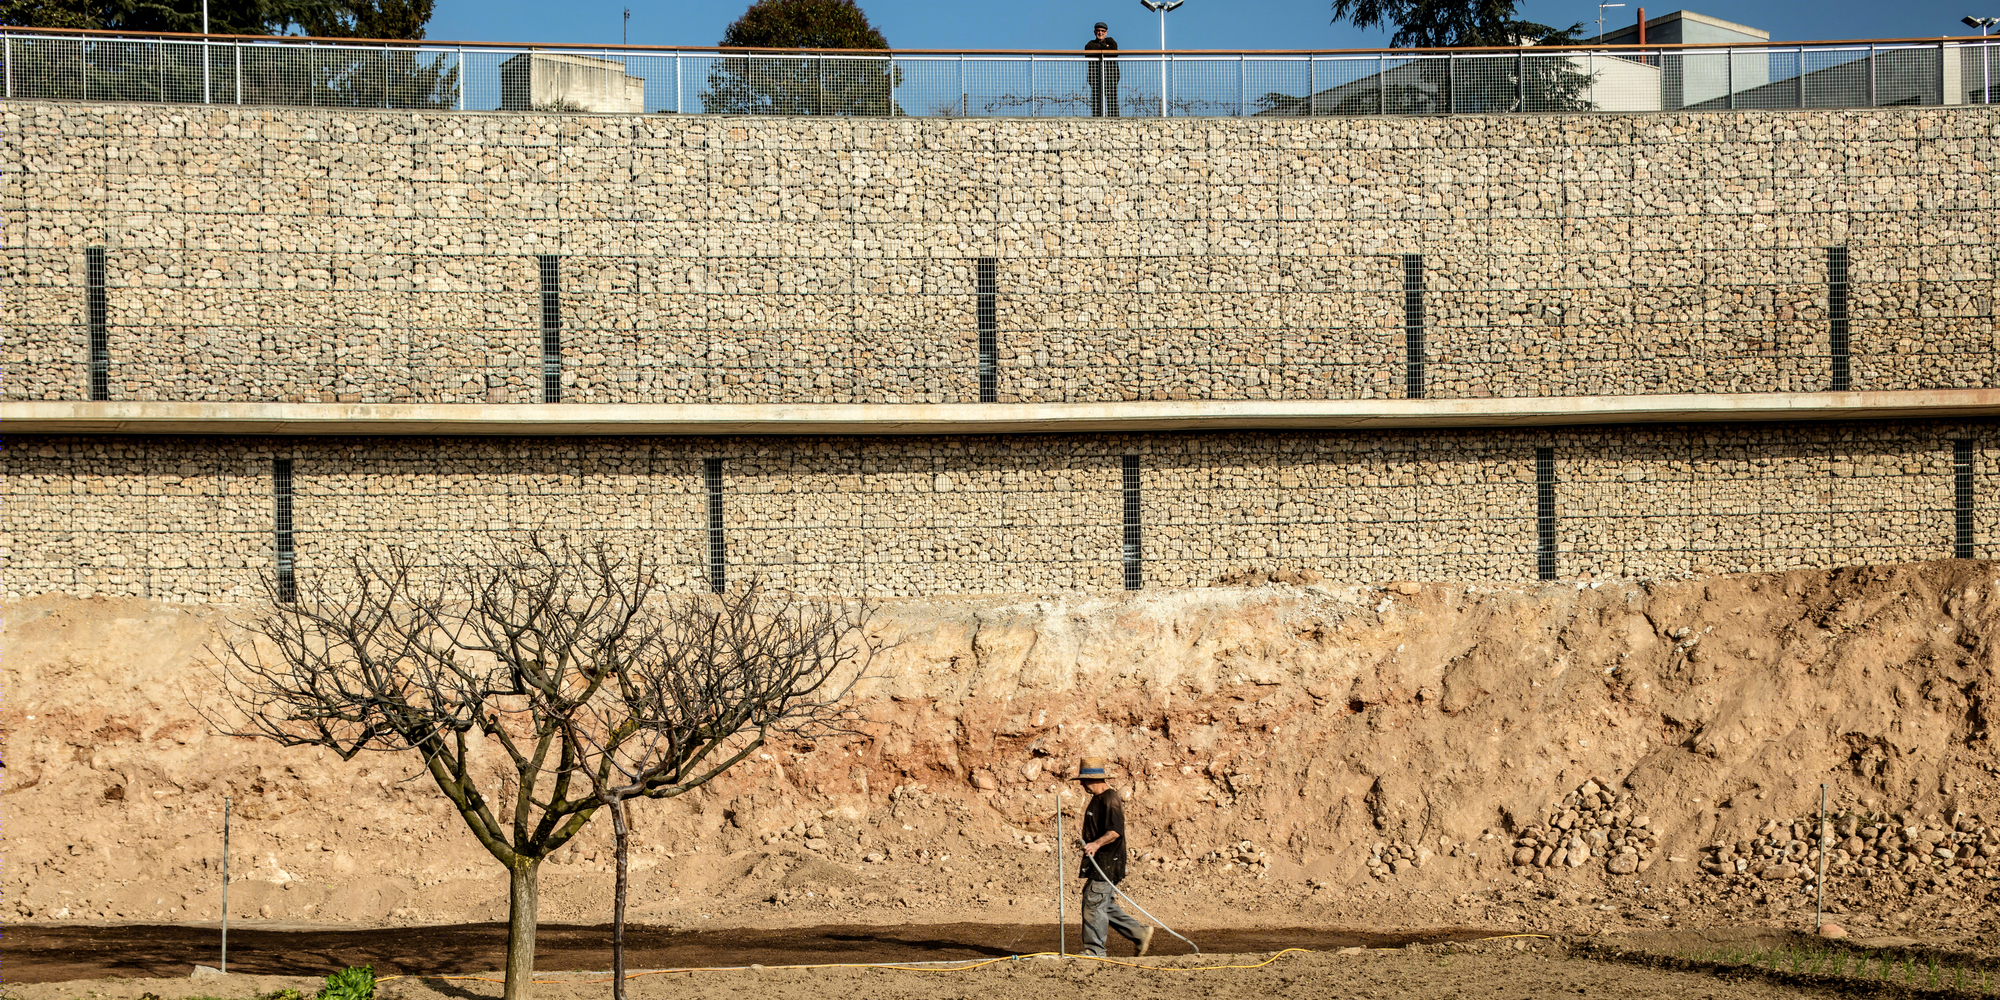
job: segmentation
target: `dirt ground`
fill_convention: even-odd
[[[645,926],[627,928],[627,968],[708,967],[787,964],[972,960],[1056,951],[1065,947],[1054,924],[828,925],[777,930],[748,928],[692,932]],[[503,965],[505,952],[504,924],[398,928],[394,930],[234,929],[229,940],[229,967],[245,975],[313,975],[350,966],[371,965],[379,975],[439,976]],[[108,978],[185,978],[193,966],[219,964],[219,928],[136,926],[90,927],[16,926],[0,940],[0,958],[6,982],[19,984]],[[1400,947],[1412,943],[1461,942],[1489,936],[1483,931],[1460,928],[1393,933],[1303,929],[1194,929],[1190,940],[1208,951],[1233,954],[1298,949],[1324,951],[1355,947]],[[556,970],[610,968],[609,927],[541,926],[537,938],[537,968]],[[1191,945],[1161,932],[1149,952],[1156,957],[1194,954]],[[1066,951],[1076,951],[1078,930],[1070,928]],[[1116,952],[1129,955],[1130,944],[1119,939]]]
[[[1750,969],[1679,969],[1591,959],[1574,947],[1545,941],[1519,940],[1468,945],[1430,945],[1399,948],[1112,960],[980,959],[981,964],[898,969],[781,969],[766,967],[725,971],[642,974],[628,982],[632,1000],[675,1000],[753,995],[773,1000],[821,1000],[826,996],[974,1000],[1062,995],[1122,996],[1142,1000],[1222,1000],[1239,997],[1337,997],[1385,1000],[1481,996],[1504,1000],[1573,997],[1708,1000],[1843,995],[1944,996],[1977,994],[1841,986],[1818,978]],[[19,1000],[118,1000],[206,998],[249,1000],[286,988],[310,991],[319,984],[308,978],[233,973],[194,980],[119,979],[7,986],[7,994]],[[481,1000],[501,995],[497,972],[471,978],[411,977],[388,980],[377,989],[380,1000]],[[537,1000],[582,1000],[609,995],[601,973],[541,974],[533,991]]]
[[[1992,957],[2000,945],[2000,564],[1947,562],[1657,581],[1576,581],[1530,586],[1284,583],[1114,595],[1037,595],[896,602],[884,610],[899,647],[859,696],[869,724],[854,737],[774,746],[696,794],[636,808],[632,920],[681,933],[780,934],[818,927],[1024,927],[1054,920],[1056,813],[1082,804],[1060,777],[1085,752],[1111,758],[1129,802],[1133,893],[1176,927],[1375,931],[1449,927],[1568,936],[1809,928],[1821,882],[1801,854],[1824,787],[1842,845],[1823,882],[1828,914],[1863,939],[1902,937]],[[235,800],[229,914],[236,930],[416,930],[504,920],[506,880],[410,760],[388,754],[341,760],[216,734],[212,644],[231,628],[229,608],[48,597],[0,606],[3,842],[0,900],[12,989],[17,931],[208,924],[220,918],[221,798]],[[541,865],[544,922],[588,927],[607,919],[609,824],[598,823]],[[1477,958],[1535,969],[1533,955]]]

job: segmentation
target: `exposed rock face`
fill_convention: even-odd
[[[1808,859],[1788,845],[1810,838],[1822,781],[1845,807],[1829,825],[1852,864],[1828,867],[1834,888],[1872,857],[1894,868],[1912,857],[1962,892],[1994,874],[1990,804],[2000,799],[1990,716],[2000,690],[2000,566],[1947,563],[1600,587],[1220,589],[1042,600],[971,599],[893,604],[886,615],[903,644],[863,693],[870,725],[862,737],[773,746],[698,795],[637,806],[637,919],[803,906],[1013,906],[1043,890],[1062,776],[1085,751],[1111,758],[1130,796],[1135,874],[1158,891],[1189,885],[1219,900],[1242,878],[1268,913],[1318,914],[1325,898],[1388,889],[1450,896],[1534,879],[1736,892],[1737,878],[1703,874],[1740,840],[1787,844],[1745,894],[1799,884]],[[335,758],[216,736],[195,712],[212,688],[205,648],[227,609],[45,598],[5,608],[6,868],[0,877],[10,920],[192,919],[215,914],[221,796],[236,800],[231,911],[293,921],[491,920],[504,908],[504,879],[406,757]],[[545,867],[544,919],[601,920],[610,828],[602,823]],[[1685,637],[1700,634],[1703,659],[1689,657]]]

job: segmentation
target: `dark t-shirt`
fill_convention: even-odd
[[[1116,831],[1120,836],[1111,843],[1100,848],[1095,855],[1096,865],[1102,868],[1104,877],[1115,883],[1121,881],[1126,874],[1127,852],[1127,841],[1121,795],[1116,789],[1111,789],[1092,797],[1085,810],[1082,836],[1085,843],[1096,841],[1110,831]],[[1081,861],[1080,876],[1086,879],[1096,879],[1100,877],[1092,864],[1091,855],[1085,855]]]
[[[1114,39],[1107,37],[1103,39],[1092,38],[1084,46],[1084,50],[1098,54],[1088,60],[1089,72],[1093,86],[1117,83],[1119,71],[1115,53],[1118,47]]]

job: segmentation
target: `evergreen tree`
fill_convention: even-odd
[[[852,0],[758,0],[727,28],[719,46],[745,48],[869,49],[885,50],[890,47],[883,36],[869,23],[865,14]]]
[[[297,20],[301,34],[314,37],[377,39],[422,39],[433,12],[434,0],[337,0],[302,14]]]
[[[1376,102],[1388,106],[1354,110],[1359,113],[1490,113],[1516,111],[1589,111],[1590,103],[1583,93],[1592,79],[1564,54],[1522,52],[1511,58],[1498,54],[1467,62],[1467,71],[1458,74],[1442,60],[1418,62],[1412,71],[1397,73],[1394,86],[1384,86]],[[1333,0],[1334,21],[1346,20],[1363,29],[1394,25],[1391,47],[1432,48],[1491,47],[1495,48],[1575,46],[1582,23],[1561,29],[1515,17],[1516,0]]]
[[[1396,48],[1508,47],[1539,41],[1543,44],[1575,44],[1580,22],[1565,30],[1515,18],[1516,0],[1333,0],[1334,21],[1348,20],[1357,27],[1367,29],[1392,24],[1397,28],[1389,43]]]
[[[708,89],[701,95],[705,111],[713,113],[831,115],[897,115],[892,93],[896,75],[888,60],[843,54],[807,56],[729,56],[719,60],[709,74]],[[719,45],[728,48],[827,50],[887,50],[889,45],[852,0],[757,0],[726,31]]]
[[[202,29],[202,0],[0,0],[0,24],[34,27],[103,29],[118,31],[199,33]],[[328,16],[333,10],[347,5],[340,0],[210,0],[208,24],[212,34],[275,35],[295,32],[306,18]]]

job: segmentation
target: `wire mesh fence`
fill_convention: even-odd
[[[0,31],[6,97],[13,99],[483,111],[961,117],[1161,116],[1218,117],[1611,112],[1991,104],[1996,39],[1771,46],[1296,53],[1125,53],[1110,57],[1058,52],[802,53],[612,47],[587,49],[425,44],[337,44],[271,39],[65,35],[16,29]]]

